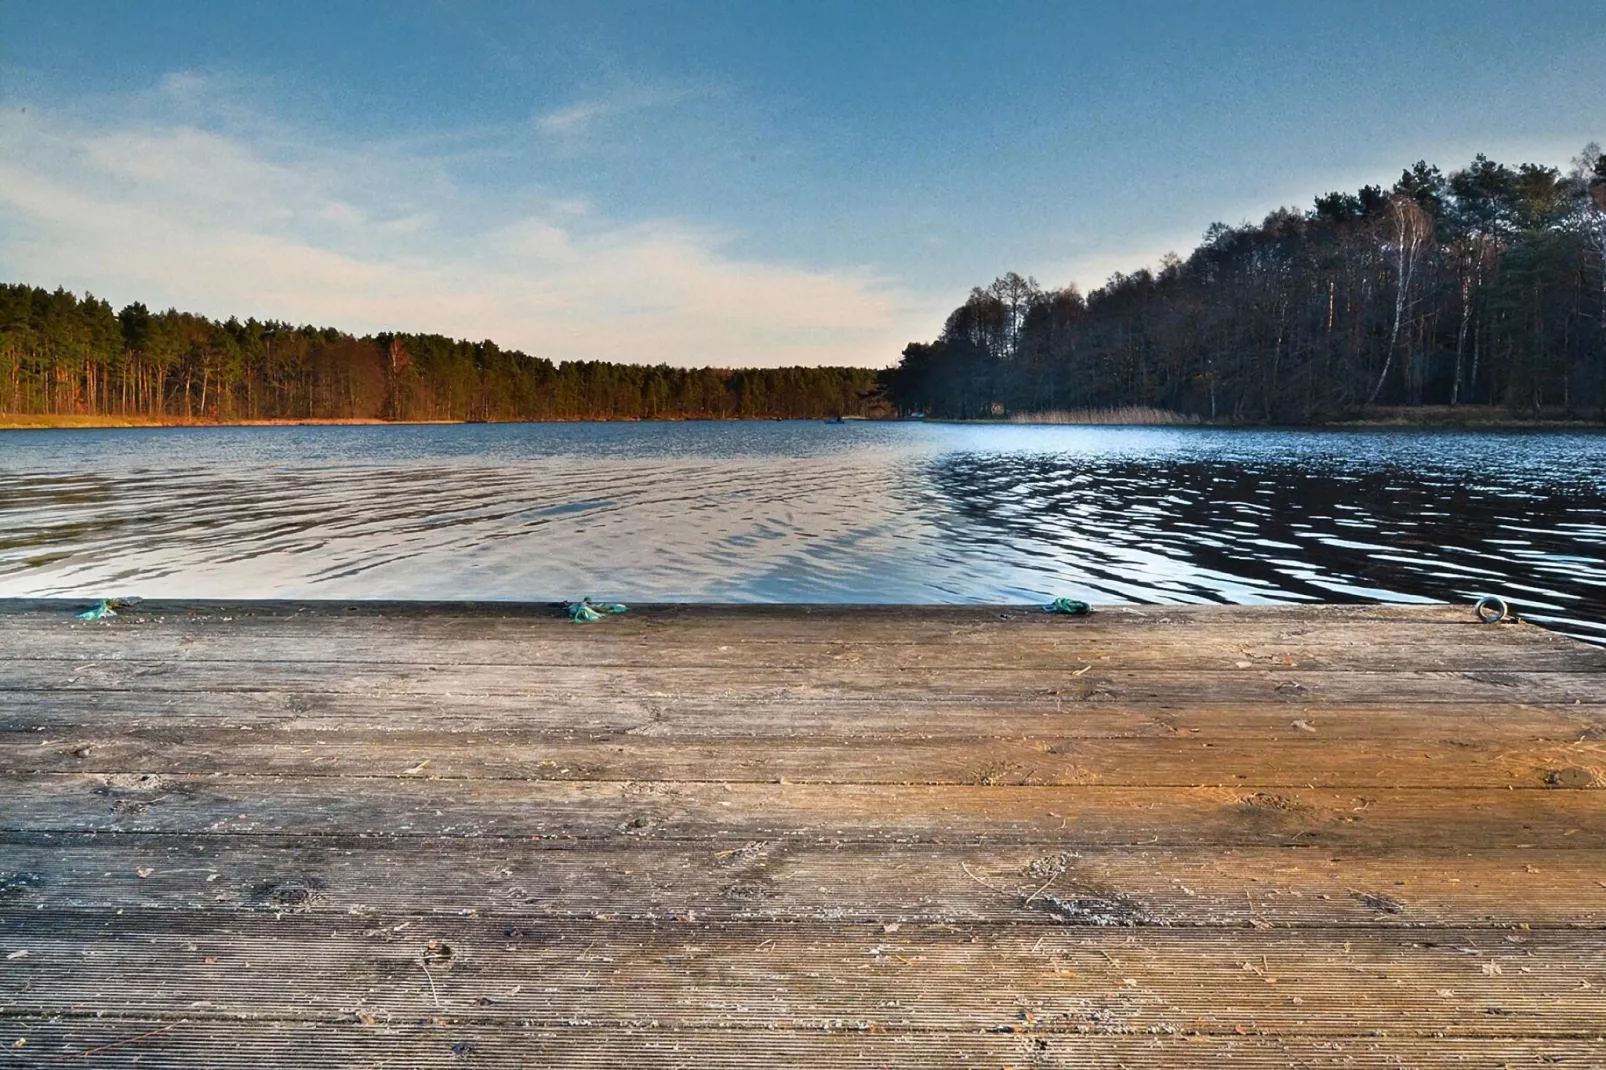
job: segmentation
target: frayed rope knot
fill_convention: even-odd
[[[140,599],[128,598],[121,599],[104,599],[92,608],[76,614],[77,619],[88,621],[96,621],[109,617],[116,616],[118,609],[128,607],[136,603]]]
[[[577,602],[566,603],[565,608],[572,622],[580,623],[592,623],[600,621],[607,615],[624,613],[628,611],[627,605],[617,603],[593,602],[587,597]]]
[[[1088,603],[1067,598],[1061,597],[1056,599],[1051,603],[1043,607],[1045,612],[1072,615],[1088,615],[1092,610]]]

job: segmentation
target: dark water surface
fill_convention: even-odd
[[[1095,602],[1453,601],[1499,592],[1535,620],[1606,642],[1606,436],[1562,433],[1328,432],[761,422],[184,429],[0,432],[0,595],[553,599],[894,602],[1033,601],[1063,595]]]

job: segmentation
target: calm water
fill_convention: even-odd
[[[1606,435],[1319,432],[793,423],[696,423],[198,429],[0,432],[0,595],[558,599],[907,602],[1044,600],[1058,594],[1096,602],[1418,601],[1501,593],[1533,619],[1606,641]]]

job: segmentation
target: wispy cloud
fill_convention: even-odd
[[[663,85],[653,86],[624,84],[536,115],[533,121],[536,130],[549,137],[572,138],[594,132],[609,121],[631,114],[672,107],[693,100],[716,95],[713,89],[705,87]]]
[[[137,299],[221,315],[237,313],[370,330],[395,328],[491,339],[554,359],[599,359],[696,365],[883,364],[894,360],[905,341],[928,331],[932,308],[860,269],[821,270],[739,257],[717,227],[674,219],[623,222],[611,218],[580,190],[550,191],[533,184],[516,198],[494,197],[459,185],[445,160],[415,146],[352,147],[278,134],[270,139],[152,111],[106,123],[84,115],[32,107],[0,117],[0,278],[92,290],[117,302]],[[167,95],[211,92],[200,81],[170,79]],[[598,117],[570,118],[577,130]]]
[[[554,135],[573,134],[584,129],[597,119],[617,112],[618,108],[603,101],[589,101],[572,104],[540,115],[535,118],[535,127],[545,133]]]

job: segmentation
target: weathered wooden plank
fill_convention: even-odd
[[[57,914],[34,911],[0,916],[0,996],[11,1015],[81,1014],[90,1006],[123,1016],[159,1018],[277,1018],[336,1022],[371,1017],[561,1026],[824,1030],[832,1028],[968,1031],[1031,1029],[1046,1033],[1117,1027],[1121,1032],[1326,1035],[1596,1037],[1606,1011],[1606,934],[1592,930],[1527,932],[1360,930],[1074,930],[1053,926],[903,926],[891,932],[877,925],[593,921],[429,916],[332,919],[299,915]]]
[[[1271,603],[1254,605],[1192,604],[1098,606],[1090,616],[1068,617],[1044,613],[1041,606],[949,603],[932,604],[632,603],[629,615],[609,619],[609,628],[738,624],[743,630],[770,629],[785,636],[801,627],[828,626],[834,633],[860,626],[878,632],[902,626],[1049,628],[1114,628],[1124,630],[1151,625],[1227,623],[1231,626],[1261,622],[1327,625],[1358,621],[1407,622],[1437,627],[1475,623],[1471,607],[1438,603],[1397,604]],[[559,603],[385,600],[220,600],[148,599],[123,609],[118,617],[100,623],[116,626],[144,622],[232,623],[238,627],[277,626],[287,622],[351,619],[405,621],[409,631],[439,626],[454,635],[477,634],[471,629],[540,626],[571,627]],[[56,623],[76,625],[75,613],[94,603],[92,599],[36,599],[0,598],[0,629],[16,626],[30,629]]]
[[[1431,847],[1528,847],[1588,850],[1606,847],[1600,792],[1393,788],[1367,792],[1297,789],[1269,792],[1230,788],[1120,788],[1100,786],[932,786],[552,781],[457,781],[387,777],[331,778],[216,776],[194,779],[62,774],[0,779],[7,802],[0,831],[246,832],[316,834],[603,837],[633,835],[673,839],[734,838],[858,842],[1040,842],[1061,838],[1068,844],[1315,845],[1361,849],[1403,844]]]
[[[77,623],[61,602],[0,605],[0,870],[0,1020],[16,1052],[204,1063],[371,1064],[383,1047],[402,1065],[544,1062],[620,1065],[745,1062],[780,1037],[801,1064],[937,1065],[955,1050],[976,1065],[1194,1066],[1204,1057],[1243,1065],[1499,1065],[1515,1056],[1599,1061],[1606,948],[1606,820],[1606,653],[1523,626],[1481,627],[1455,607],[1128,607],[1073,620],[993,607],[645,607],[596,627],[573,627],[548,607],[495,605],[149,604],[105,623]]]
[[[1487,927],[1606,927],[1606,851],[1389,849],[1365,853],[1283,848],[1143,847],[1069,849],[1065,843],[866,846],[732,840],[654,842],[625,837],[599,842],[415,839],[401,843],[362,837],[77,834],[10,834],[0,840],[0,902],[13,910],[184,910],[358,914],[457,913],[662,920],[679,918],[951,923],[1058,923],[1070,926]]]
[[[939,691],[908,702],[878,700],[874,694],[830,700],[804,694],[769,694],[735,703],[722,694],[590,694],[566,703],[537,702],[519,695],[336,694],[274,691],[229,693],[0,691],[0,731],[58,733],[79,727],[105,733],[153,730],[184,734],[196,729],[231,728],[240,731],[368,732],[373,739],[418,729],[467,732],[532,731],[598,740],[630,735],[659,740],[806,739],[871,740],[1002,738],[1071,739],[1189,736],[1200,741],[1300,739],[1299,721],[1317,727],[1322,740],[1442,741],[1453,745],[1606,739],[1606,703],[1548,705],[1521,703],[1521,691],[1501,703],[1476,704],[1384,702],[1374,704],[1316,703],[1294,688],[1258,703],[1185,703],[1160,695],[1111,697],[1099,691],[1080,699],[1075,691],[1026,695],[1008,703],[958,700]]]
[[[6,660],[2,690],[49,690],[64,694],[89,691],[222,694],[281,691],[321,694],[434,695],[509,695],[554,705],[605,705],[610,695],[630,702],[693,695],[732,707],[766,702],[809,704],[853,702],[895,705],[939,701],[986,708],[1048,702],[1131,701],[1244,705],[1253,703],[1475,705],[1509,703],[1514,698],[1543,705],[1606,701],[1606,672],[1463,672],[1408,670],[1385,672],[1248,669],[1207,673],[1167,670],[1019,670],[1003,675],[988,669],[905,669],[887,673],[844,664],[806,669],[692,669],[522,665],[334,665],[300,661],[239,663],[112,660],[79,662],[50,659]]]
[[[0,1066],[34,1066],[38,1060],[81,1065],[91,1052],[94,1066],[109,1068],[159,1066],[176,1070],[246,1067],[292,1067],[525,1068],[533,1066],[723,1070],[751,1070],[754,1065],[826,1070],[850,1066],[934,1070],[1019,1070],[1024,1066],[1069,1070],[1163,1070],[1223,1066],[1257,1070],[1393,1070],[1408,1066],[1420,1070],[1509,1070],[1513,1067],[1606,1065],[1606,1041],[1593,1037],[1501,1037],[1497,1042],[1457,1037],[1330,1036],[1312,1037],[1227,1034],[1124,1034],[1113,1017],[1078,1035],[1037,1031],[1024,1020],[1002,1032],[868,1032],[846,1022],[803,1031],[767,1030],[761,1035],[735,1030],[567,1026],[544,1029],[498,1023],[372,1020],[327,1023],[263,1020],[225,1022],[196,1017],[184,1019],[0,1019]]]
[[[859,627],[840,635],[821,625],[800,629],[793,636],[753,635],[731,623],[645,629],[529,627],[523,635],[490,638],[416,633],[404,619],[309,618],[289,621],[274,632],[238,628],[233,621],[194,624],[178,621],[0,630],[0,660],[302,662],[338,665],[431,665],[801,669],[842,664],[885,672],[910,669],[1056,670],[1089,666],[1104,670],[1160,669],[1211,672],[1255,668],[1274,671],[1302,670],[1579,671],[1606,669],[1606,648],[1592,647],[1531,626],[1488,628],[1473,624],[1426,628],[1411,622],[1365,621],[1293,626],[1250,622],[1227,628],[1188,624],[1150,625],[1137,629],[1013,629],[1021,634],[990,634],[984,629],[923,628],[889,635]]]
[[[196,728],[179,734],[173,727],[119,728],[113,724],[56,731],[0,731],[0,773],[136,773],[188,778],[224,773],[342,776],[418,775],[446,779],[677,781],[896,784],[1183,786],[1378,788],[1387,787],[1569,789],[1606,787],[1606,741],[1576,739],[1572,721],[1548,740],[1524,733],[1478,742],[1429,738],[1356,740],[1331,731],[1327,717],[1286,720],[1261,739],[1209,740],[1190,732],[1122,738],[891,738],[874,744],[826,738],[728,738],[713,742],[632,733],[602,740],[576,739],[566,732],[409,730],[398,731]]]

